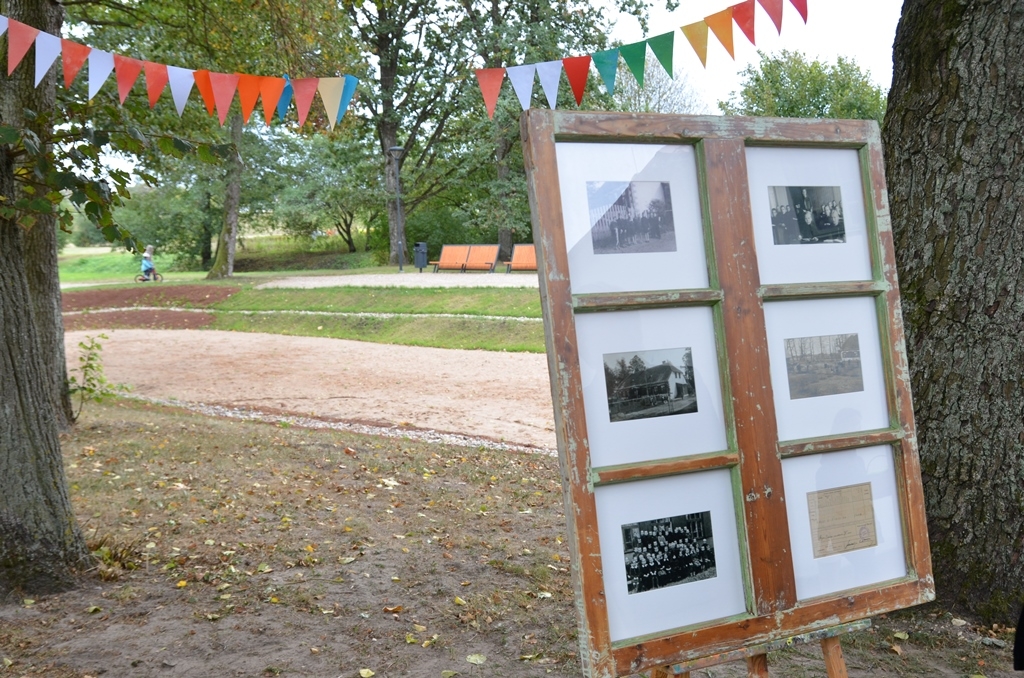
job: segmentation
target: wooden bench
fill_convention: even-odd
[[[498,257],[499,249],[499,245],[474,245],[470,247],[469,254],[463,269],[464,271],[475,270],[493,272]]]
[[[514,246],[511,259],[508,263],[506,273],[513,271],[537,271],[536,251],[534,244],[518,244]]]
[[[427,262],[434,267],[435,274],[438,270],[455,270],[464,271],[471,247],[468,245],[444,245],[438,261]]]

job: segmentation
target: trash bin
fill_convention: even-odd
[[[422,274],[422,270],[428,265],[427,242],[416,242],[413,249],[414,257],[414,266],[419,269]]]

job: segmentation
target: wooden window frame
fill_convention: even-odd
[[[874,121],[809,120],[571,112],[531,109],[523,114],[521,126],[537,257],[575,593],[580,625],[581,660],[586,676],[623,676],[653,667],[679,665],[843,624],[934,600],[933,583],[879,127]],[[613,644],[609,635],[594,486],[726,467],[733,472],[748,598],[746,614]],[[729,449],[719,452],[597,469],[591,467],[574,317],[580,313],[709,305],[713,310],[720,348],[724,407]],[[709,277],[708,289],[573,295],[568,264],[555,144],[564,142],[681,144],[695,147]],[[807,600],[797,601],[781,463],[788,457],[857,448],[883,444],[893,448],[907,575],[900,579]],[[890,426],[879,430],[785,442],[778,442],[764,315],[764,301],[848,297],[873,297],[879,320]],[[869,281],[760,285],[745,150],[753,146],[854,149],[860,163],[872,274]]]

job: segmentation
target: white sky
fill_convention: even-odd
[[[808,21],[806,25],[789,0],[785,0],[781,37],[776,31],[774,24],[759,4],[756,9],[755,24],[756,47],[752,45],[734,23],[735,63],[710,30],[706,71],[679,28],[735,4],[739,0],[682,0],[678,9],[670,13],[665,10],[663,0],[654,0],[647,37],[643,34],[636,19],[627,15],[619,16],[611,37],[628,43],[675,30],[674,57],[676,76],[685,73],[690,83],[705,100],[709,113],[718,114],[717,103],[739,89],[741,72],[746,65],[759,63],[757,50],[773,53],[783,50],[800,51],[811,57],[834,62],[837,56],[853,57],[861,68],[870,72],[873,80],[885,90],[890,87],[892,75],[892,46],[901,11],[902,0],[808,0]],[[655,59],[649,50],[647,60]]]

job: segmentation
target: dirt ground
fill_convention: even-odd
[[[469,351],[386,345],[323,338],[212,331],[191,332],[210,323],[212,317],[197,310],[222,300],[237,290],[227,287],[176,285],[74,291],[63,295],[69,370],[77,365],[79,341],[102,330],[107,334],[101,358],[108,380],[130,386],[134,395],[163,400],[174,400],[363,423],[452,432],[553,451],[555,444],[550,389],[544,355]],[[159,307],[171,306],[193,310],[172,310]]]
[[[102,357],[109,380],[133,385],[135,395],[402,427],[412,434],[432,428],[542,448],[537,453],[451,445],[417,437],[383,437],[201,416],[183,409],[130,400],[86,407],[84,418],[63,443],[72,501],[98,561],[76,589],[61,595],[0,599],[0,675],[60,678],[212,676],[392,677],[581,676],[557,458],[546,452],[555,446],[545,356],[387,346],[328,339],[182,329],[201,317],[209,286],[182,292],[169,301],[166,289],[134,287],[115,300],[118,308],[153,307],[157,310],[120,310],[125,329],[109,330]],[[850,676],[939,676],[943,678],[1011,676],[1009,651],[1013,630],[968,622],[935,604],[922,610],[878,617],[872,629],[842,639]],[[769,655],[772,676],[825,676],[820,650],[812,644]],[[701,678],[739,678],[747,673],[741,661],[693,673]],[[68,312],[111,307],[105,291],[92,301],[67,294]],[[65,317],[93,328],[117,318],[90,313]],[[68,331],[69,364],[74,366],[77,342],[95,329]],[[161,310],[170,303],[190,306],[199,312]]]

